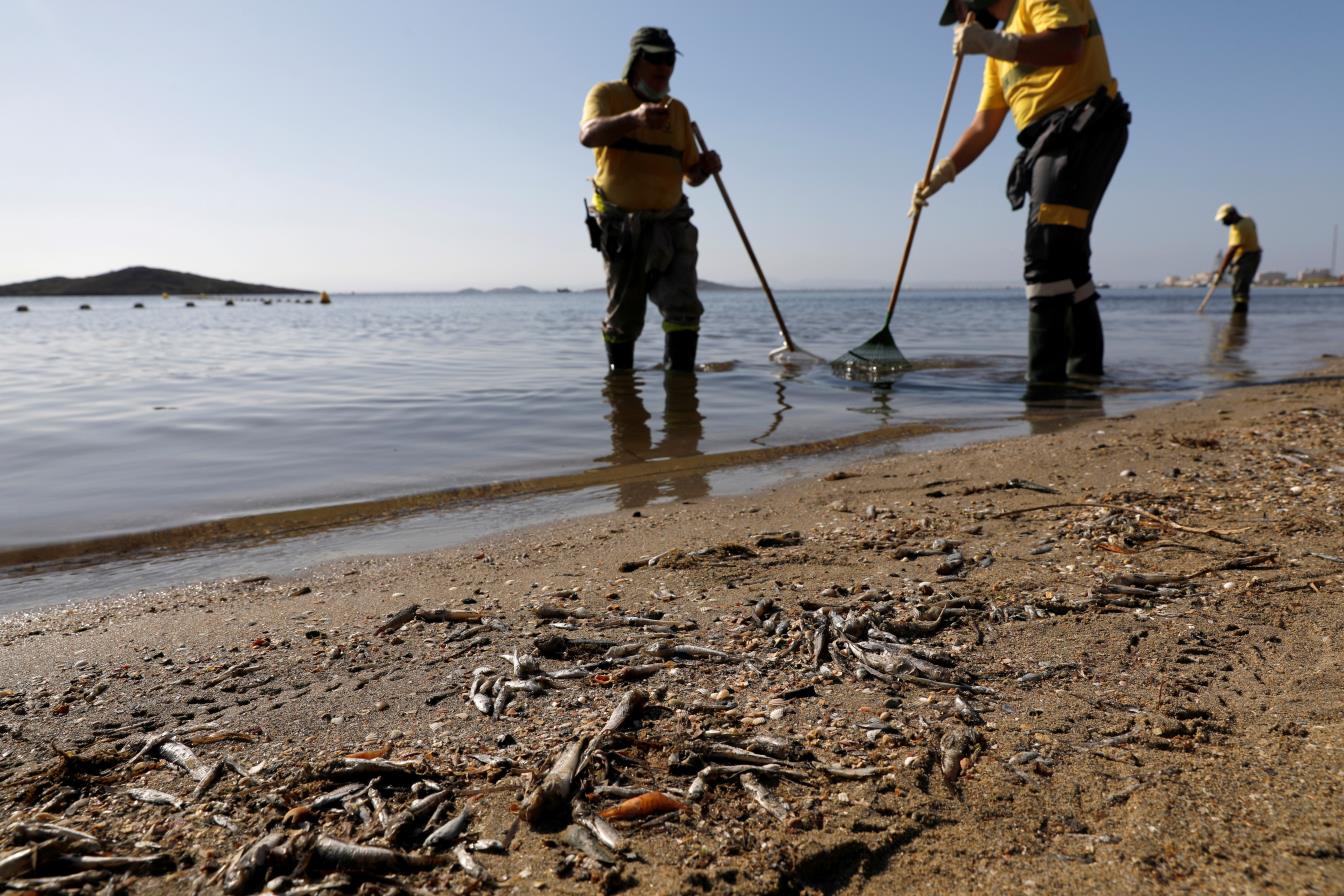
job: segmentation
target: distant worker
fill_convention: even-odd
[[[703,307],[697,295],[698,232],[681,185],[699,186],[723,167],[716,152],[699,153],[686,106],[670,97],[669,86],[677,55],[675,43],[665,28],[643,27],[634,32],[621,80],[596,84],[588,93],[581,122],[579,143],[594,150],[597,170],[588,221],[592,246],[603,254],[608,302],[602,327],[610,371],[630,370],[634,362],[634,345],[644,326],[647,299],[661,311],[665,336],[665,365],[668,370],[693,371]]]
[[[1097,210],[1127,144],[1130,114],[1110,70],[1107,52],[1091,0],[948,0],[940,25],[956,24],[953,53],[987,55],[978,111],[950,154],[937,165],[927,183],[916,184],[911,213],[973,163],[993,141],[1010,109],[1019,131],[1017,142],[1023,147],[1009,175],[1007,193],[1013,209],[1021,208],[1028,193],[1031,198],[1025,241],[1025,285],[1029,306],[1027,398],[1047,394],[1071,377],[1093,381],[1103,374],[1104,338],[1090,266],[1090,238]]]
[[[1229,243],[1213,282],[1219,283],[1230,263],[1232,270],[1233,314],[1246,314],[1249,308],[1250,290],[1262,258],[1262,252],[1255,223],[1252,218],[1241,215],[1232,204],[1224,204],[1216,211],[1215,220],[1229,227]]]

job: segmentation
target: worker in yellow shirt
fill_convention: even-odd
[[[1240,214],[1232,204],[1224,204],[1216,211],[1215,220],[1229,227],[1229,243],[1214,281],[1219,283],[1230,263],[1232,270],[1233,314],[1246,314],[1249,308],[1250,289],[1261,261],[1262,251],[1255,223],[1252,218]]]
[[[643,328],[647,300],[652,300],[662,313],[665,336],[664,364],[668,370],[693,371],[702,307],[697,294],[698,231],[690,221],[692,211],[683,193],[683,183],[698,187],[723,167],[716,152],[700,153],[692,133],[689,112],[669,91],[678,51],[667,30],[645,26],[635,32],[621,80],[596,84],[587,95],[580,126],[580,144],[593,149],[597,168],[589,220],[590,240],[604,258],[608,303],[602,327],[610,371],[631,370],[635,344]]]
[[[1024,275],[1029,309],[1027,398],[1052,394],[1071,378],[1093,382],[1103,374],[1104,338],[1090,266],[1090,238],[1099,206],[1127,143],[1130,113],[1113,79],[1098,17],[1091,0],[948,0],[940,24],[956,24],[953,53],[986,55],[981,97],[976,114],[948,157],[939,162],[928,181],[916,185],[911,213],[973,163],[994,140],[1010,110],[1019,131],[1017,139],[1022,149],[1010,173],[1006,192],[1013,209],[1021,208],[1028,193],[1032,197],[1026,226]]]

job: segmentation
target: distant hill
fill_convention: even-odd
[[[165,292],[179,295],[222,294],[241,295],[310,293],[314,290],[295,289],[212,278],[190,273],[137,266],[92,276],[79,278],[55,277],[16,283],[0,286],[0,296],[87,296],[110,295],[157,295]]]
[[[470,287],[446,293],[450,295],[504,294],[519,293],[536,293],[539,291],[531,287],[521,285],[516,287],[483,289]]]

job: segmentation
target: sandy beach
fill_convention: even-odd
[[[873,460],[759,493],[583,518],[436,553],[342,563],[286,580],[259,578],[245,568],[226,581],[0,619],[0,885],[23,892],[154,893],[429,893],[433,892],[926,893],[1344,892],[1344,359],[1329,358],[1303,377],[1002,442]]]

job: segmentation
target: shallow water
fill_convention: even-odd
[[[1018,289],[989,292],[913,292],[902,296],[892,333],[915,368],[884,389],[840,380],[825,366],[782,368],[766,358],[781,343],[767,304],[758,292],[708,292],[698,377],[668,377],[655,369],[662,341],[654,323],[640,343],[634,377],[607,379],[597,327],[604,299],[596,293],[538,294],[336,296],[330,306],[284,301],[198,299],[192,309],[178,299],[112,297],[12,299],[0,317],[0,370],[8,387],[0,435],[0,558],[12,565],[0,583],[0,607],[12,608],[237,572],[240,560],[278,570],[353,553],[422,549],[574,512],[698,497],[751,486],[807,468],[806,455],[852,447],[879,438],[909,438],[929,430],[1008,434],[1056,426],[1076,414],[1115,414],[1233,384],[1273,380],[1310,367],[1322,353],[1340,353],[1344,290],[1259,290],[1247,325],[1229,324],[1225,291],[1202,317],[1193,313],[1202,293],[1190,290],[1109,291],[1103,303],[1109,378],[1096,401],[1071,409],[1023,413],[1025,304]],[[885,314],[886,292],[784,292],[777,297],[799,346],[831,359],[869,338]],[[68,564],[91,550],[135,555],[112,563]],[[302,543],[275,540],[297,531],[311,533]],[[60,559],[63,567],[22,565]]]

